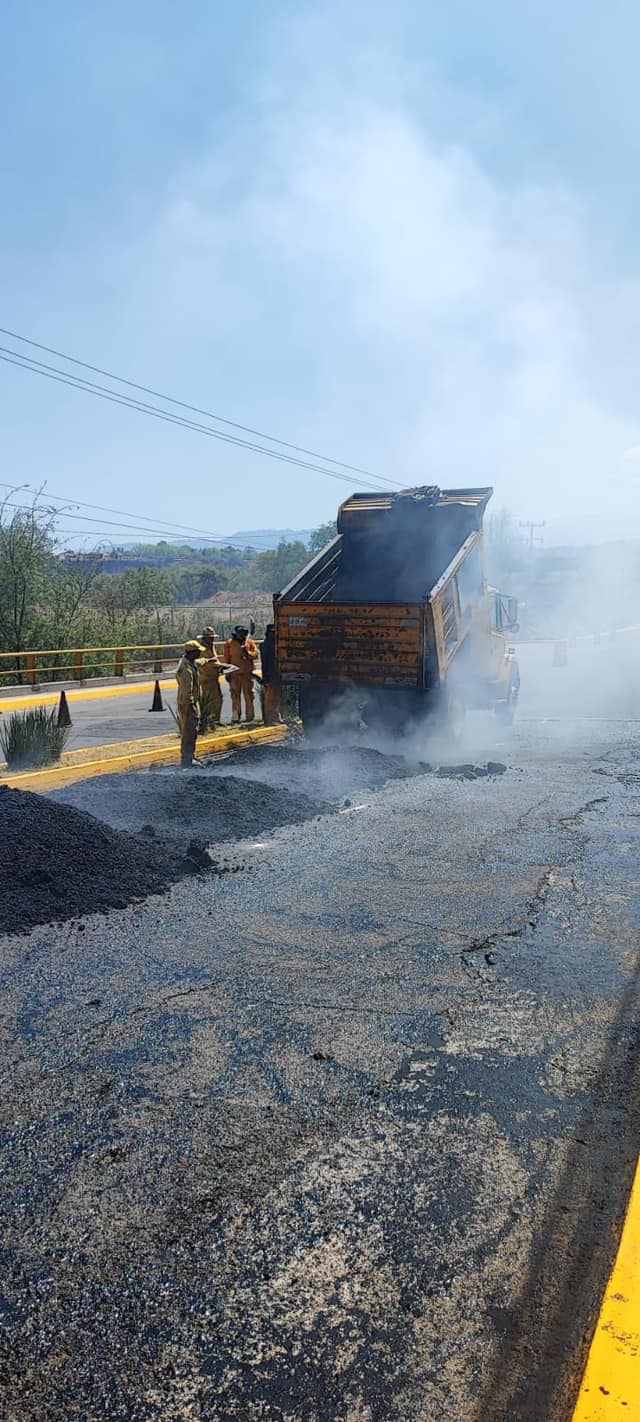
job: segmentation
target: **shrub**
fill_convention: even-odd
[[[9,767],[17,770],[47,765],[60,759],[70,728],[57,725],[58,708],[50,710],[44,707],[37,707],[26,711],[13,713],[0,723],[0,748]]]

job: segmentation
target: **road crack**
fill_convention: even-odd
[[[474,939],[460,952],[460,960],[465,972],[477,979],[481,974],[472,959],[483,952],[488,966],[492,966],[495,960],[495,950],[502,943],[522,938],[537,927],[540,914],[556,884],[557,876],[567,869],[568,851],[561,863],[549,867],[539,878],[534,891],[526,904],[522,921],[512,928],[498,929],[478,939]],[[576,828],[582,825],[583,817],[588,813],[608,802],[609,796],[600,796],[590,800],[569,815],[559,816],[557,823],[564,829]],[[564,882],[574,894],[579,892],[576,875],[572,872]],[[518,825],[535,809],[539,808],[550,797],[546,797],[538,805],[530,807],[520,819]]]

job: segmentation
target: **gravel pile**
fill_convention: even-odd
[[[0,934],[28,931],[36,925],[120,907],[160,891],[182,875],[213,867],[217,873],[236,872],[243,864],[230,862],[227,849],[216,857],[215,846],[258,837],[280,826],[301,823],[351,801],[348,797],[379,789],[390,780],[425,774],[433,768],[369,748],[299,748],[243,754],[241,761],[189,773],[173,770],[106,776],[77,783],[46,798],[0,787]],[[441,767],[435,774],[454,779],[472,779],[504,773],[506,766],[490,761],[486,767],[467,765]]]
[[[194,836],[210,844],[250,838],[286,824],[298,823],[317,816],[328,806],[301,793],[294,793],[283,787],[210,771],[171,771],[108,776],[77,783],[51,796],[52,801],[92,813],[114,828],[149,834],[149,829],[160,838],[177,837],[185,841]]]
[[[286,785],[290,790],[307,795],[315,801],[339,803],[345,795],[352,796],[361,792],[379,790],[390,780],[407,778],[426,773],[432,768],[427,764],[413,762],[400,755],[390,755],[368,747],[310,747],[304,742],[297,746],[277,748],[257,746],[243,749],[234,761],[229,762],[217,772],[220,776],[237,775],[254,784]]]
[[[163,846],[136,840],[133,836],[116,832],[85,813],[31,793],[0,786],[0,934],[26,932],[38,924],[65,920],[91,912],[98,912],[125,906],[133,901],[163,890],[169,883],[196,867],[185,855],[168,854]]]

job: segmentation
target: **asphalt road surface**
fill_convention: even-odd
[[[540,720],[543,709],[558,713],[557,690],[536,673],[524,690],[522,719],[512,732],[498,734],[480,717],[464,750],[464,762],[507,764],[506,773],[454,779],[411,763],[407,776],[390,780],[343,751],[319,758],[300,747],[237,757],[203,776],[235,775],[307,792],[332,811],[234,846],[233,873],[207,872],[179,883],[164,897],[102,915],[1,940],[3,1079],[1,1414],[12,1422],[228,1422],[567,1422],[615,1248],[640,1141],[639,895],[640,724],[612,704],[607,720],[583,681],[571,683],[571,666],[561,691],[573,719]]]
[[[71,750],[115,743],[121,740],[132,740],[171,733],[176,730],[176,722],[171,712],[176,710],[176,680],[162,681],[161,686],[164,711],[151,713],[152,694],[149,690],[69,702],[73,725],[65,749]],[[228,684],[223,680],[223,724],[231,721],[231,707]]]
[[[112,687],[106,684],[100,688],[101,694],[74,700],[74,688],[66,687],[67,693],[72,692],[68,702],[72,723],[65,749],[74,750],[112,744],[122,741],[141,739],[175,732],[176,688],[175,678],[160,678],[163,703],[163,711],[150,713],[153,696],[148,683],[145,690],[128,690],[123,695],[121,683]],[[231,705],[228,683],[223,679],[221,683],[223,695],[222,724],[231,722]],[[5,699],[0,695],[0,713],[2,713],[3,699],[10,700],[8,693]],[[259,714],[259,701],[256,693],[256,710]],[[88,682],[86,689],[96,691]],[[51,688],[42,688],[48,695]],[[25,696],[25,705],[29,703],[29,698]]]

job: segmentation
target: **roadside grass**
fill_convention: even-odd
[[[23,712],[14,712],[0,724],[0,749],[9,768],[17,770],[44,766],[54,763],[60,759],[69,735],[69,727],[57,725],[58,708],[35,707]]]

